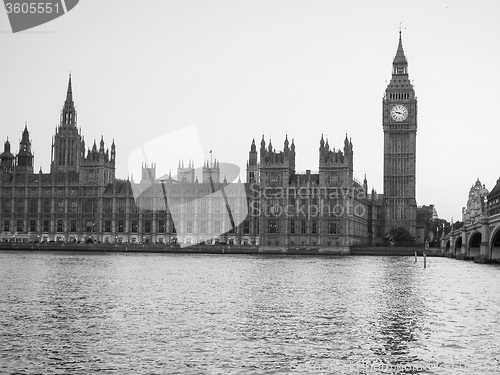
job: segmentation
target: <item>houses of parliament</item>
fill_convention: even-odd
[[[384,194],[368,189],[367,179],[360,183],[354,177],[354,148],[352,140],[346,137],[341,148],[332,145],[320,134],[317,172],[297,173],[295,166],[295,140],[284,137],[282,149],[277,151],[270,140],[251,141],[246,170],[246,182],[229,183],[222,179],[219,161],[204,161],[201,178],[196,177],[194,165],[180,163],[176,176],[157,177],[155,165],[143,165],[141,179],[137,182],[115,178],[116,150],[114,140],[108,149],[103,138],[87,149],[78,125],[70,75],[59,124],[53,137],[49,172],[33,171],[34,160],[28,126],[23,130],[18,152],[14,156],[8,139],[0,156],[0,241],[47,242],[155,243],[188,245],[202,243],[225,243],[235,245],[283,247],[333,247],[359,244],[372,245],[383,243],[387,233],[398,226],[416,235],[416,203],[415,199],[417,107],[417,99],[408,75],[408,64],[403,50],[401,34],[393,64],[392,77],[382,101],[384,145]]]

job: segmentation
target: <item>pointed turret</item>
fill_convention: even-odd
[[[255,139],[253,138],[251,146],[251,150],[252,152],[256,152],[256,148]]]
[[[100,145],[99,152],[104,152],[104,143],[103,136],[101,136]]]
[[[116,155],[116,151],[115,146],[114,139],[113,139],[111,147],[111,161],[114,162],[115,162]]]
[[[0,167],[2,172],[5,173],[11,173],[13,170],[15,157],[11,152],[10,142],[7,140],[4,145],[4,151],[0,156]]]
[[[74,104],[72,94],[72,90],[71,75],[70,73],[67,92],[66,99],[64,103],[62,112],[61,117],[60,125],[76,125],[76,112]]]
[[[31,151],[31,143],[29,137],[29,132],[27,128],[27,123],[25,123],[25,127],[22,136],[19,147],[19,151],[16,157],[17,159],[17,165],[16,170],[21,171],[19,170],[27,171],[31,173],[33,172],[33,155]]]
[[[22,142],[29,143],[30,143],[29,138],[29,132],[27,128],[27,123],[25,123],[25,127],[22,135]]]
[[[255,141],[253,138],[252,142],[246,169],[247,173],[247,182],[252,183],[254,183],[258,181],[258,161]],[[261,141],[263,142],[265,146],[265,144],[264,140]],[[262,150],[262,145],[261,147],[261,152]]]
[[[289,145],[289,140],[288,142],[287,133],[285,139],[284,144],[284,148],[285,150],[288,149]]]

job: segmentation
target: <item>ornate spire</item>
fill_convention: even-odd
[[[74,105],[72,94],[71,73],[69,77],[67,93],[66,100],[65,100],[61,116],[61,125],[76,125],[76,111]]]
[[[397,51],[395,57],[393,61],[393,74],[406,74],[407,72],[407,65],[408,65],[404,52],[402,44],[402,42],[401,29],[399,32],[399,41]]]
[[[71,72],[69,75],[69,79],[67,93],[66,102],[73,102],[72,93]]]

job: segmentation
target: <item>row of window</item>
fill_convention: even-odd
[[[2,224],[2,229],[5,233],[14,230],[19,233],[32,232],[50,232],[53,230],[60,233],[69,232],[89,232],[87,233],[100,232],[137,233],[141,231],[145,233],[153,233],[153,231],[160,234],[167,233],[167,228],[169,233],[176,233],[176,229],[171,221],[163,220],[142,220],[142,228],[139,220],[130,220],[127,229],[127,220],[116,220],[113,228],[113,220],[103,220],[101,228],[98,221],[90,220],[69,220],[66,227],[64,219],[56,219],[54,222],[54,228],[51,228],[51,221],[47,219],[41,220],[39,230],[37,227],[37,220],[31,219],[26,221],[21,219],[14,220],[4,219]],[[193,233],[222,233],[223,230],[228,233],[235,233],[234,227],[228,231],[223,226],[222,221],[202,221],[196,222],[192,220],[187,220],[180,223],[184,228],[183,232],[188,234]],[[250,222],[246,219],[242,224],[239,232],[243,234],[250,234]],[[255,221],[253,226],[255,234],[258,234],[258,221]]]
[[[389,92],[388,97],[390,100],[401,99],[410,99],[410,93],[406,92],[399,92],[397,93],[390,93]]]
[[[101,231],[108,232],[112,232],[112,220],[103,220],[103,227],[99,228],[95,221],[91,220],[82,221],[74,220],[69,220],[66,229],[65,227],[63,219],[56,219],[54,225],[54,231],[62,233],[66,231],[73,232],[96,232]],[[10,232],[12,228],[17,232],[37,232],[37,220],[33,219],[27,221],[25,228],[25,221],[21,219],[15,220],[15,226],[11,228],[11,222],[8,218],[3,220],[2,230],[5,232]],[[50,220],[45,219],[40,221],[40,230],[43,232],[50,232],[51,230]],[[157,233],[166,233],[167,225],[166,220],[158,220],[157,225]],[[125,233],[126,225],[125,226],[126,220],[118,220],[116,223],[116,231],[120,233]],[[130,233],[138,233],[139,225],[139,220],[130,220]],[[152,220],[144,220],[144,233],[152,233]],[[171,227],[171,232],[175,232],[175,228]]]
[[[494,205],[499,203],[500,199],[500,198],[495,198],[497,199],[493,199],[489,201],[488,202],[488,206],[491,207]]]
[[[488,214],[490,215],[488,216],[492,216],[500,213],[500,207],[499,207],[489,210]]]
[[[112,220],[104,220],[102,228],[99,228],[98,224],[92,220],[81,221],[75,220],[69,220],[66,228],[64,224],[66,222],[62,219],[56,219],[54,225],[54,231],[62,233],[66,231],[73,232],[89,232],[89,233],[102,231],[105,232],[112,232]],[[37,225],[37,220],[34,219],[28,220],[25,227],[25,221],[21,219],[15,220],[15,224],[12,228],[10,219],[3,219],[2,231],[9,232],[13,229],[17,232],[23,233],[26,232],[38,232]],[[48,232],[52,231],[50,220],[46,219],[40,221],[40,231],[44,232]],[[166,233],[167,225],[167,221],[163,220],[158,220],[156,233]],[[120,233],[126,233],[126,220],[118,220],[116,223],[116,231]],[[144,233],[152,233],[153,228],[153,224],[151,220],[144,220],[143,225],[143,229]],[[138,233],[139,227],[139,220],[131,220],[129,229],[131,233]],[[175,227],[172,225],[170,232],[175,233]]]
[[[64,197],[67,195],[71,197],[81,196],[85,196],[94,197],[98,195],[97,187],[85,187],[81,188],[77,187],[68,187],[68,192],[66,195],[66,189],[63,187],[57,187],[53,189],[52,187],[42,187],[40,191],[38,187],[28,187],[27,190],[24,186],[20,186],[16,188],[4,187],[1,189],[3,197],[20,197],[18,198],[30,197],[34,198],[39,197],[50,197],[54,196],[59,197]]]
[[[292,234],[307,234],[307,220],[302,220],[298,221],[294,220],[290,220],[289,233]],[[268,221],[267,233],[272,234],[279,234],[279,229],[278,220],[272,219]],[[327,233],[332,235],[339,234],[338,222],[334,221],[327,221]],[[311,221],[310,230],[310,234],[319,234],[319,226],[317,221]]]

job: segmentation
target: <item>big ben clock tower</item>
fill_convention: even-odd
[[[407,230],[414,236],[416,235],[416,143],[417,121],[417,101],[413,87],[409,79],[407,61],[403,51],[402,40],[400,31],[398,48],[393,63],[392,78],[386,90],[383,100],[384,161],[384,194],[385,216],[385,234],[392,229],[401,227]]]

